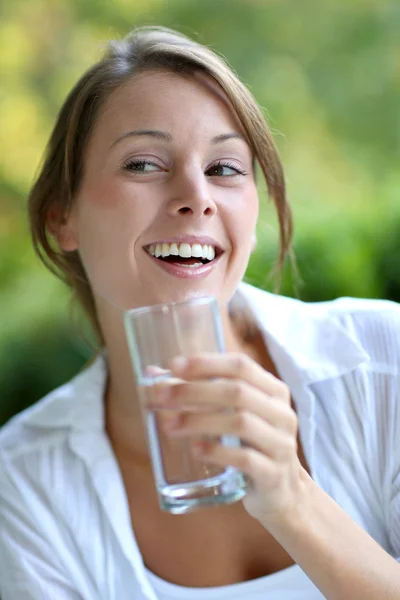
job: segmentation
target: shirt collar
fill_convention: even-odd
[[[284,359],[290,362],[305,383],[310,384],[323,380],[338,377],[354,369],[362,363],[368,360],[369,356],[358,342],[349,333],[334,312],[328,309],[334,303],[307,303],[299,300],[270,293],[242,282],[237,291],[245,300],[258,324],[264,331],[272,354],[277,353]]]
[[[99,431],[104,429],[104,404],[103,400],[107,377],[107,370],[105,352],[95,356],[83,370],[69,382],[54,390],[39,402],[31,407],[25,420],[25,424],[46,428],[71,428],[75,430],[95,430]]]
[[[291,386],[300,381],[306,384],[340,376],[352,370],[370,357],[350,335],[335,317],[329,315],[325,303],[307,303],[291,298],[275,295],[242,282],[238,289],[239,295],[244,299],[257,323],[265,333],[272,358],[277,361],[281,376]],[[68,383],[50,393],[47,397],[30,409],[25,419],[26,424],[47,428],[71,427],[75,430],[104,430],[104,406],[103,399],[107,376],[106,356],[103,352],[95,358],[90,365]]]

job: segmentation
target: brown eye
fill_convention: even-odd
[[[229,177],[239,175],[246,175],[246,173],[235,165],[228,163],[224,163],[220,162],[213,165],[207,169],[206,174],[209,176],[216,176]]]

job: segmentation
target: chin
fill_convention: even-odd
[[[209,296],[215,296],[216,294],[206,289],[200,289],[196,288],[198,289],[176,290],[169,293],[165,293],[155,296],[153,295],[152,301],[148,304],[153,304],[179,302],[183,302],[198,298]]]
[[[161,289],[150,289],[144,293],[144,289],[139,298],[135,295],[135,305],[140,306],[148,306],[157,304],[188,301],[192,299],[209,296],[215,296],[219,300],[222,294],[224,297],[227,293],[221,294],[221,289],[214,285],[195,285],[192,281],[191,285],[176,285]]]

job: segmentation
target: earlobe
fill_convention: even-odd
[[[78,243],[75,222],[75,220],[71,212],[68,216],[64,215],[60,215],[60,207],[54,205],[49,209],[47,223],[48,229],[55,240],[61,249],[67,253],[78,249]]]
[[[65,224],[60,226],[58,239],[60,247],[65,251],[69,252],[77,250],[78,246],[77,237],[75,233],[69,224]]]

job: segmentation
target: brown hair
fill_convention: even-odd
[[[126,83],[129,78],[144,70],[162,69],[183,74],[189,74],[200,71],[209,75],[221,86],[239,119],[266,180],[269,196],[273,199],[278,215],[280,235],[280,249],[275,271],[280,273],[287,255],[291,253],[292,223],[291,210],[286,197],[283,170],[271,133],[258,105],[250,92],[223,59],[206,47],[177,32],[161,27],[143,27],[135,30],[122,40],[111,41],[104,57],[86,72],[71,91],[61,109],[47,147],[44,163],[29,198],[29,217],[34,247],[44,263],[73,289],[89,318],[100,343],[104,343],[96,314],[94,298],[78,252],[63,252],[55,246],[48,228],[48,215],[50,207],[57,206],[60,219],[68,213],[82,180],[85,149],[100,109],[112,92]]]

